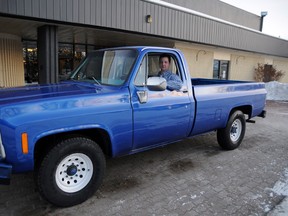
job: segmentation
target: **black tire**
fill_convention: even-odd
[[[246,125],[246,121],[245,116],[242,111],[236,110],[238,111],[233,112],[229,118],[226,127],[217,131],[217,139],[218,143],[223,149],[228,150],[233,150],[239,147],[245,135]]]
[[[53,148],[49,151],[42,161],[36,174],[38,188],[40,193],[46,200],[55,205],[65,207],[76,205],[82,203],[95,193],[101,184],[105,172],[106,164],[104,154],[98,145],[92,140],[82,137],[77,137],[73,138],[69,138],[60,142]]]

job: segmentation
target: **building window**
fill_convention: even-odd
[[[59,81],[64,80],[68,77],[69,77],[72,71],[73,70],[77,67],[83,58],[85,58],[88,52],[93,50],[96,48],[92,45],[78,44],[69,44],[59,43],[59,54],[58,52],[59,58]]]
[[[38,69],[37,50],[37,45],[36,41],[24,41],[23,44],[23,55],[24,69],[25,79],[25,83],[29,83],[38,82],[38,73],[39,69]]]
[[[59,59],[59,80],[65,80],[70,74],[73,69],[77,67],[82,59],[86,56],[87,52],[94,50],[96,48],[94,45],[78,44],[59,43],[58,57]],[[25,74],[25,83],[37,83],[39,78],[39,73],[37,53],[37,41],[33,41],[23,40],[23,58]]]
[[[213,79],[221,79],[226,80],[228,79],[229,65],[229,61],[223,60],[214,60],[213,69]]]
[[[65,80],[70,74],[73,69],[73,44],[65,44],[59,43],[58,57],[59,59],[59,80]]]

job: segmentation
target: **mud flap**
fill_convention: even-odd
[[[10,184],[10,180],[12,171],[12,165],[10,165],[3,163],[0,162],[0,184],[3,185],[8,185]]]

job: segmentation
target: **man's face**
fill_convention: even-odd
[[[161,71],[167,71],[168,70],[170,65],[168,57],[162,57],[159,62],[160,67]]]

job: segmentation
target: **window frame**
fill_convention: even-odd
[[[226,80],[230,79],[229,78],[230,66],[230,61],[228,60],[224,60],[214,59],[213,62],[213,79]],[[221,66],[224,64],[226,64],[225,77],[223,75],[223,71],[225,70],[221,70]],[[217,70],[215,70],[215,64],[217,61],[218,65]],[[216,75],[215,72],[217,73],[217,77],[214,75]]]

